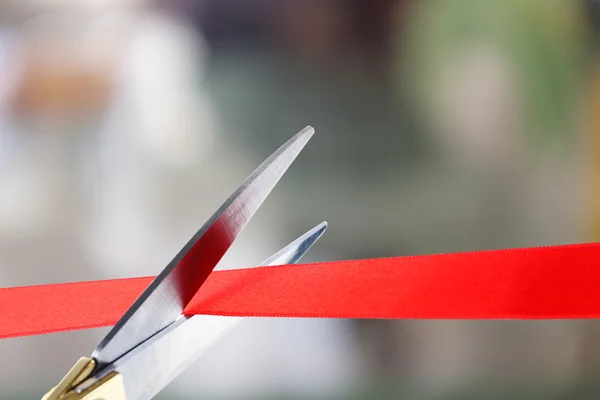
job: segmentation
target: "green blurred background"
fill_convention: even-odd
[[[254,265],[323,219],[331,226],[307,261],[391,256],[595,241],[600,238],[600,1],[590,0],[119,0],[5,0],[0,3],[0,283],[2,287],[156,274],[246,175],[286,139],[308,124],[316,127],[316,136],[218,268],[240,268]],[[166,389],[159,399],[593,399],[600,394],[600,324],[594,321],[405,321],[248,319]],[[0,341],[0,399],[39,399],[79,357],[87,355],[107,330],[101,329]]]

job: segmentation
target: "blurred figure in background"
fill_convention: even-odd
[[[0,282],[4,286],[91,279],[109,276],[91,268],[91,259],[82,248],[81,236],[86,227],[79,222],[85,213],[79,190],[77,145],[92,129],[109,100],[112,62],[110,46],[97,47],[98,41],[83,37],[81,18],[90,16],[91,9],[59,13],[47,4],[21,3],[3,3],[0,13],[3,17],[4,45],[0,80],[3,100],[0,115],[1,170],[0,181]],[[43,374],[43,364],[50,363],[62,352],[77,351],[81,347],[89,346],[95,334],[41,337],[4,341],[0,343],[2,359],[11,361],[0,368],[0,386],[4,397],[29,387],[28,370]],[[79,31],[77,40],[71,36]]]

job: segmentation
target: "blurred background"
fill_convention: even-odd
[[[324,219],[331,227],[306,261],[362,258],[600,241],[600,1],[592,0],[246,0],[4,0],[0,2],[0,287],[152,275],[158,273],[245,177],[281,144],[308,124],[318,132],[218,268],[241,268],[255,265]],[[404,321],[249,319],[236,328],[164,391],[158,399],[591,399],[600,396],[600,323],[592,321]],[[107,330],[101,329],[0,341],[0,399],[39,399],[80,356],[88,355]]]

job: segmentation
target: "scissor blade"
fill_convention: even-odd
[[[229,317],[202,315],[188,317],[182,316],[167,328],[118,360],[96,376],[81,384],[76,390],[81,392],[112,371],[118,371],[123,377],[127,400],[150,400],[189,366],[229,330],[245,318],[239,317]],[[323,222],[262,263],[263,266],[273,265],[292,264],[298,262],[309,250],[314,243],[320,238],[326,229],[327,223]]]
[[[148,287],[95,349],[92,356],[97,362],[100,368],[116,360],[175,321],[242,230],[314,133],[313,127],[306,127],[281,147],[255,170],[191,239],[179,253]]]
[[[276,253],[270,257],[261,264],[263,266],[272,266],[288,264],[294,264],[300,261],[300,260],[316,242],[320,238],[327,228],[327,222],[324,221]]]

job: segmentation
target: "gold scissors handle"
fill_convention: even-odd
[[[88,388],[85,392],[79,393],[73,389],[86,379],[94,370],[96,363],[92,358],[82,357],[71,369],[58,385],[45,394],[42,400],[126,400],[125,390],[122,376],[116,372],[111,373]]]

